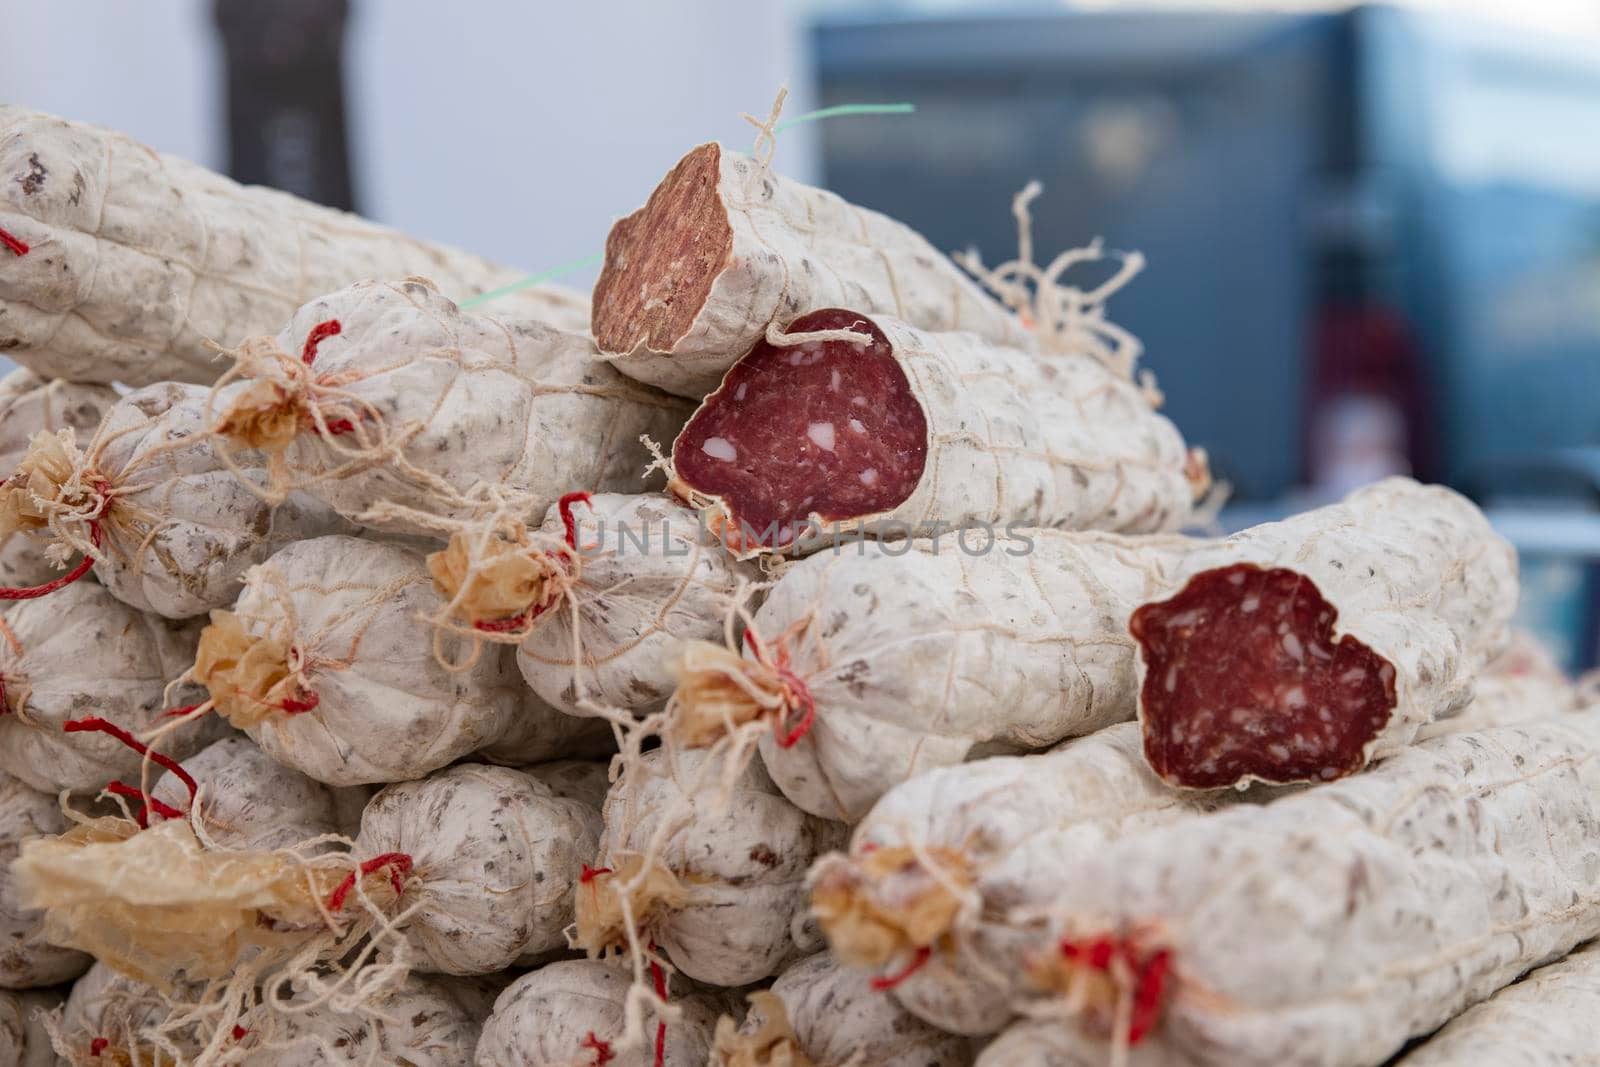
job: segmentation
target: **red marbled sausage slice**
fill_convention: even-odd
[[[1366,761],[1366,746],[1385,728],[1396,705],[1395,666],[1352,636],[1332,637],[1338,612],[1309,577],[1289,569],[1240,564],[1200,572],[1172,599],[1145,605],[1132,614],[1129,630],[1141,646],[1147,669],[1142,691],[1145,754],[1154,770],[1170,783],[1195,788],[1221,787],[1254,778],[1270,782],[1330,780],[1357,771]]]
[[[824,309],[800,317],[788,326],[788,334],[850,328],[871,334],[874,342],[865,346],[846,341],[815,341],[786,348],[759,341],[694,415],[674,444],[675,490],[685,496],[697,493],[723,500],[741,544],[780,548],[793,542],[813,514],[829,524],[891,512],[915,491],[927,459],[927,419],[884,333],[863,315],[840,309]]]

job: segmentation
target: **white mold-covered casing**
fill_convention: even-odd
[[[679,1009],[679,1016],[666,1027],[664,1059],[655,1060],[654,1022],[647,1024],[651,1040],[637,1048],[621,1049],[627,1000],[633,972],[613,961],[579,960],[552,963],[518,978],[499,996],[484,1027],[476,1050],[475,1067],[570,1067],[597,1062],[602,1046],[610,1055],[606,1067],[705,1067],[717,1019],[723,1008],[722,998],[689,990],[688,983],[671,982],[668,1001]]]
[[[425,275],[458,300],[520,280],[521,274],[447,247],[426,242],[272,189],[243,186],[187,161],[155,151],[119,133],[6,104],[0,107],[0,227],[31,247],[19,258],[8,251],[0,282],[0,333],[9,357],[47,377],[140,386],[162,381],[211,382],[228,368],[209,345],[231,346],[247,336],[275,330],[302,302],[370,277]],[[581,329],[587,318],[587,301],[578,293],[542,285],[510,294],[493,304],[503,314],[537,316]]]
[[[625,374],[682,396],[700,398],[715,388],[725,372],[772,324],[820,307],[849,306],[865,313],[892,315],[929,330],[970,331],[995,342],[1027,347],[1034,343],[1026,327],[916,231],[884,215],[853,205],[832,193],[777,175],[753,158],[708,142],[691,150],[663,180],[644,207],[614,224],[607,241],[606,261],[594,292],[592,327],[601,347]]]
[[[761,754],[773,778],[791,801],[813,814],[855,823],[889,788],[934,768],[961,763],[981,744],[1042,748],[1132,717],[1135,688],[1134,645],[1125,628],[1132,608],[1169,587],[1172,567],[1195,542],[1180,537],[1136,538],[1107,534],[1025,530],[1017,540],[999,539],[986,554],[970,554],[955,540],[863,544],[806,559],[783,574],[754,616],[754,628],[768,643],[797,623],[808,627],[791,645],[792,667],[816,701],[816,722],[800,741],[785,749],[775,734],[761,740]]]
[[[6,611],[5,620],[18,643],[0,640],[0,676],[4,681],[8,713],[0,715],[0,770],[52,795],[63,789],[91,794],[117,778],[138,778],[142,757],[105,733],[64,733],[66,721],[97,715],[137,735],[155,725],[166,707],[163,689],[192,663],[200,627],[197,622],[176,622],[134,610],[95,582],[80,581],[44,598],[22,602]],[[202,722],[171,734],[161,747],[165,754],[181,760],[220,736],[220,725]],[[173,693],[175,699],[192,703],[197,694],[193,687],[181,686]]]
[[[0,379],[0,477],[9,476],[23,457],[35,433],[71,429],[79,441],[89,439],[107,411],[118,401],[118,394],[110,386],[43,379],[24,368],[17,368]],[[61,575],[63,570],[45,558],[45,542],[18,532],[0,541],[0,584],[25,587],[43,584]]]
[[[492,1000],[476,982],[448,977],[412,975],[399,987],[372,1001],[365,1012],[341,1012],[328,1005],[306,1006],[310,1000],[304,993],[290,999],[287,1010],[274,1011],[275,1026],[268,1041],[247,1034],[241,1041],[247,1056],[238,1062],[255,1067],[340,1067],[352,1063],[394,1064],[409,1067],[471,1067],[475,1048]]]
[[[498,740],[522,720],[558,723],[564,716],[539,704],[517,675],[509,649],[488,647],[469,670],[451,671],[435,660],[433,629],[425,620],[441,606],[420,554],[412,548],[341,536],[297,542],[250,570],[233,614],[249,638],[280,642],[300,670],[299,700],[317,699],[310,710],[268,713],[244,728],[269,756],[326,784],[344,786],[415,779]],[[559,746],[532,759],[566,756]]]
[[[595,854],[601,830],[600,812],[582,801],[563,797],[535,777],[514,769],[464,763],[420,781],[388,786],[368,804],[354,850],[363,858],[398,852],[411,856],[413,866],[400,907],[421,906],[404,924],[403,934],[417,954],[416,969],[458,975],[487,975],[513,965],[520,957],[565,947],[564,930],[573,922],[574,894],[583,865]]]
[[[59,1009],[63,1001],[62,993],[52,990],[17,992],[0,989],[0,1062],[12,1067],[56,1067],[59,1063],[43,1020],[46,1015]]]
[[[551,706],[573,715],[587,714],[578,694],[605,707],[644,715],[662,709],[675,686],[669,660],[678,640],[719,640],[741,584],[759,580],[757,567],[732,558],[694,513],[664,495],[598,494],[574,509],[580,559],[564,600],[537,618],[517,652],[517,664],[531,688]],[[552,508],[540,531],[559,538],[564,528],[556,508]],[[579,669],[574,671],[574,627],[582,650]]]
[[[314,838],[341,833],[344,806],[365,800],[360,786],[347,790],[327,786],[272,760],[243,734],[231,733],[182,763],[199,784],[202,822],[209,840],[226,849],[264,852],[298,846]],[[191,803],[186,786],[173,775],[164,772],[151,791],[156,798],[180,810],[189,811]]]
[[[940,876],[971,897],[970,905],[955,895],[947,903],[951,918],[928,944],[906,944],[903,930],[894,937],[896,953],[872,969],[881,975],[894,973],[916,948],[933,948],[926,962],[894,987],[890,995],[920,1019],[957,1033],[992,1034],[1007,1025],[1026,976],[1027,957],[1039,948],[1044,912],[1074,889],[1082,862],[1119,836],[1217,808],[1238,795],[1172,790],[1151,772],[1142,756],[1137,725],[1122,722],[1037,755],[988,758],[930,771],[890,789],[855,828],[848,857],[829,857],[815,868],[812,886],[818,900],[831,888],[893,916],[947,892]],[[893,870],[878,870],[873,855],[903,857]],[[941,868],[937,873],[924,869],[920,855]],[[825,918],[824,933],[836,935]]]
[[[90,468],[106,479],[115,492],[102,525],[106,548],[95,567],[96,576],[124,603],[171,618],[190,618],[230,604],[238,597],[244,571],[287,545],[306,538],[354,531],[325,505],[304,493],[292,493],[274,508],[238,480],[241,475],[260,487],[265,477],[258,463],[244,456],[235,460],[240,472],[230,471],[218,454],[217,442],[205,434],[206,388],[165,382],[135,391],[113,406],[86,457]]]
[[[783,797],[758,763],[745,768],[725,795],[719,757],[698,751],[682,753],[672,762],[660,749],[646,754],[613,785],[605,807],[605,830],[595,866],[618,870],[580,891],[610,894],[628,883],[628,859],[641,857],[670,873],[684,893],[679,901],[635,900],[634,914],[648,938],[688,977],[709,984],[734,988],[779,973],[787,964],[820,948],[820,937],[807,946],[794,941],[807,910],[805,875],[813,859],[843,844],[847,828],[803,812]],[[590,935],[581,907],[578,934],[580,942]]]
[[[859,1063],[882,1067],[970,1067],[978,1042],[929,1025],[909,1015],[881,990],[873,989],[867,974],[841,965],[826,952],[792,964],[771,986],[771,994],[781,1005],[791,1036],[786,1047],[803,1055],[816,1067],[842,1067]],[[738,1032],[743,1035],[756,1035],[771,1024],[763,998],[756,998]],[[734,1067],[727,1058],[712,1057],[712,1067]],[[739,1067],[747,1067],[750,1061],[735,1061]],[[776,1057],[760,1062],[781,1063]]]
[[[381,502],[435,516],[471,517],[472,507],[464,497],[478,485],[500,488],[536,518],[568,491],[641,491],[650,456],[640,437],[669,441],[689,414],[688,404],[622,376],[597,356],[589,336],[534,320],[503,320],[465,313],[423,279],[363,282],[308,302],[291,315],[276,339],[252,339],[243,348],[290,354],[250,364],[249,373],[318,408],[327,424],[347,422],[352,429],[328,439],[305,412],[284,454],[292,484],[302,485],[347,518],[366,517],[395,533],[436,534],[435,528],[398,517],[368,518],[368,509]],[[211,405],[221,427],[243,390],[234,383],[219,390]],[[299,355],[319,324],[339,322],[340,331],[319,341],[309,367]],[[372,456],[353,461],[351,449],[373,449]]]
[[[1358,1067],[1378,1063],[1536,967],[1552,962],[1600,932],[1600,708],[1529,723],[1438,738],[1400,750],[1361,774],[1258,805],[1240,805],[1126,836],[1089,855],[1055,911],[1054,937],[1112,936],[1171,956],[1154,1040],[1209,1067]],[[1109,1019],[1087,1024],[1105,1035]]]
[[[1600,943],[1573,951],[1566,959],[1541,967],[1455,1018],[1418,1048],[1402,1058],[1397,1067],[1553,1067],[1557,1065],[1578,1065],[1593,1057],[1600,1039]]]
[[[66,828],[66,821],[56,797],[36,791],[9,775],[0,774],[0,990],[25,990],[54,985],[74,979],[84,972],[93,960],[84,953],[51,945],[42,939],[44,912],[24,908],[18,899],[10,866],[24,840],[59,833]],[[0,1050],[3,1046],[7,1025],[0,1008]],[[0,1063],[12,1062],[0,1057]]]
[[[1071,1022],[1057,1019],[1017,1021],[994,1039],[976,1059],[974,1067],[1105,1067],[1110,1061],[1106,1043],[1084,1036]],[[1171,1047],[1157,1034],[1128,1049],[1123,1063],[1128,1067],[1200,1067],[1199,1061]]]
[[[524,772],[549,788],[556,796],[579,801],[598,812],[602,810],[611,785],[609,778],[609,762],[601,760],[570,759],[550,761],[521,768]]]
[[[1531,634],[1514,630],[1510,646],[1489,664],[1476,679],[1472,702],[1457,714],[1426,724],[1418,731],[1417,740],[1426,740],[1443,734],[1485,729],[1582,709],[1585,698],[1580,686],[1564,674],[1551,655]]]

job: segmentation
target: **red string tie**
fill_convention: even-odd
[[[475,623],[473,628],[482,632],[495,633],[505,633],[518,631],[528,625],[542,614],[545,608],[539,607],[519,615],[497,620],[486,620]]]
[[[391,867],[390,880],[397,895],[403,892],[404,878],[412,871],[413,861],[411,855],[396,852],[383,854],[366,861],[359,866],[359,877],[365,877],[386,866]],[[341,910],[348,895],[355,887],[357,872],[350,872],[330,895],[327,901],[328,911],[337,912]]]
[[[162,802],[157,798],[119,780],[115,780],[106,785],[106,791],[114,795],[140,801],[141,805],[134,818],[142,830],[148,828],[148,813],[152,810],[164,819],[182,819],[186,813]]]
[[[197,710],[201,705],[195,704],[193,705],[181,706],[170,709],[162,713],[161,718],[178,718],[191,714]]]
[[[900,970],[889,975],[874,977],[869,984],[874,991],[883,992],[894,989],[906,981],[924,966],[931,959],[932,946],[923,946],[917,950],[910,961]]]
[[[1138,1043],[1152,1030],[1159,1019],[1166,982],[1170,974],[1171,956],[1168,951],[1162,949],[1146,960],[1138,975],[1129,1027],[1129,1044]]]
[[[1167,950],[1158,950],[1142,958],[1132,943],[1101,936],[1085,942],[1065,940],[1059,945],[1062,956],[1101,972],[1109,972],[1115,959],[1122,958],[1134,975],[1133,1000],[1127,1037],[1129,1045],[1138,1044],[1153,1030],[1159,1019],[1166,983],[1171,973],[1171,953]]]
[[[320,343],[330,337],[341,335],[343,325],[337,320],[328,320],[314,326],[309,332],[303,346],[301,356],[303,364],[309,367],[315,360]],[[355,424],[351,419],[342,418],[326,421],[324,430],[328,436],[338,436],[354,432]]]
[[[320,703],[320,696],[314,691],[309,691],[301,698],[288,697],[278,706],[282,711],[291,715],[305,713],[316,709]]]
[[[580,491],[565,494],[559,499],[558,510],[563,523],[565,534],[565,542],[570,549],[577,551],[576,537],[577,522],[572,510],[577,503],[582,503],[592,509],[592,498],[589,492]]]
[[[91,716],[69,721],[62,725],[65,733],[95,732],[108,734],[124,745],[172,773],[184,783],[192,806],[198,791],[198,784],[182,765],[175,760],[161,753],[153,751],[122,728],[101,717]],[[148,827],[148,811],[153,810],[165,819],[183,818],[186,813],[165,804],[146,792],[114,780],[106,789],[115,795],[139,799],[142,805],[136,817],[141,829]]]
[[[89,1055],[97,1059],[110,1044],[109,1038],[101,1037],[96,1037],[91,1041]]]
[[[553,601],[542,605],[533,606],[521,614],[504,619],[480,621],[472,624],[477,631],[491,633],[512,633],[527,627],[553,606]],[[579,491],[566,494],[559,499],[558,508],[565,531],[565,545],[576,554],[577,521],[572,510],[577,503],[592,505],[591,493]],[[565,566],[565,560],[558,558],[558,563]]]
[[[150,749],[122,728],[101,717],[90,716],[75,720],[71,720],[62,725],[65,733],[96,732],[108,734],[126,746],[177,776],[186,786],[192,803],[198,791],[197,782],[180,763],[168,756]]]
[[[594,1032],[590,1030],[579,1047],[587,1051],[592,1051],[596,1054],[591,1067],[604,1067],[614,1059],[615,1055],[609,1042],[599,1039]]]
[[[76,566],[63,575],[43,584],[31,587],[0,587],[0,601],[17,601],[34,599],[51,594],[81,579],[93,566],[95,561],[92,554],[86,553]],[[90,519],[88,526],[91,542],[97,550],[100,546],[101,533],[98,521]]]
[[[327,338],[339,335],[342,331],[342,324],[337,320],[328,320],[314,326],[309,332],[303,346],[301,356],[302,361],[306,366],[310,366],[316,357],[318,348],[321,342]]]
[[[5,229],[0,228],[0,244],[2,244],[17,257],[21,257],[27,255],[31,249],[29,245]]]
[[[794,747],[808,734],[815,724],[817,711],[815,701],[807,685],[791,668],[788,648],[780,643],[775,660],[769,656],[753,630],[745,629],[744,640],[758,661],[776,673],[785,691],[785,710],[773,724],[778,745],[785,749]],[[785,724],[796,709],[800,712],[798,720],[792,727],[785,729]]]
[[[650,965],[656,995],[665,1003],[668,997],[667,985],[664,971],[659,962],[653,960]],[[663,1020],[658,1022],[655,1044],[654,1067],[664,1067],[667,1023]],[[650,949],[656,949],[653,944]]]

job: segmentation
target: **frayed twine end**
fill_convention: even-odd
[[[1162,397],[1152,374],[1137,372],[1137,363],[1144,350],[1134,334],[1106,320],[1106,302],[1145,268],[1145,258],[1138,252],[1108,252],[1099,238],[1082,248],[1067,249],[1042,268],[1034,262],[1031,204],[1042,192],[1042,184],[1032,180],[1013,199],[1012,210],[1018,230],[1018,256],[993,268],[986,266],[976,249],[953,253],[953,259],[1018,316],[1025,328],[1037,338],[1046,354],[1084,354],[1097,360],[1118,377],[1136,385],[1152,407],[1158,407]],[[1119,262],[1111,277],[1094,288],[1083,289],[1060,280],[1072,267],[1111,258]]]
[[[83,553],[83,559],[68,573],[40,586],[0,589],[0,600],[25,600],[46,596],[80,579],[91,569],[102,545],[102,523],[111,504],[112,492],[109,482],[93,471],[83,452],[77,446],[74,430],[66,428],[55,432],[41,430],[34,434],[14,472],[0,484],[0,538],[19,532],[30,533],[48,529],[55,537],[45,556],[53,563],[64,566],[74,550]]]
[[[811,877],[811,908],[837,957],[853,965],[878,968],[910,955],[913,965],[887,981],[896,986],[925,964],[930,952],[956,928],[976,878],[970,860],[960,852],[940,847],[917,849],[904,846],[862,848],[857,856],[832,855],[817,863]]]
[[[341,911],[349,894],[355,887],[358,876],[364,878],[386,867],[390,868],[389,879],[397,898],[403,894],[406,879],[413,871],[413,859],[409,854],[394,852],[377,856],[362,863],[357,870],[346,875],[330,894],[326,902],[327,910],[336,913]]]
[[[305,656],[290,642],[280,637],[259,636],[248,631],[234,612],[213,610],[210,623],[202,630],[195,657],[193,679],[208,690],[216,712],[236,728],[247,728],[277,714],[293,715],[314,711],[320,704],[320,696],[307,685]]]
[[[487,634],[520,635],[558,604],[576,579],[582,558],[577,545],[577,518],[573,510],[578,504],[593,505],[589,492],[571,492],[561,497],[557,506],[565,537],[560,547],[540,547],[521,522],[500,514],[491,518],[486,526],[464,527],[452,533],[445,549],[428,555],[426,562],[436,592],[446,603],[444,617],[460,616],[476,631]]]
[[[660,863],[637,854],[629,854],[607,867],[582,866],[575,903],[575,944],[594,957],[627,943],[628,914],[638,927],[647,927],[661,915],[682,907],[688,900],[688,892],[675,873]],[[621,896],[627,894],[629,907],[625,916]]]
[[[254,380],[237,395],[213,426],[213,432],[242,446],[275,455],[284,452],[302,432],[333,438],[355,432],[356,418],[336,413],[331,417],[313,412],[324,394],[337,396],[323,379],[311,375],[311,368],[322,342],[343,332],[341,323],[334,319],[318,323],[308,332],[297,363],[284,354],[273,337],[248,338],[233,355],[236,362],[235,373]]]
[[[674,668],[678,680],[669,727],[679,742],[689,747],[706,747],[750,722],[770,717],[779,747],[792,749],[816,725],[817,705],[809,687],[793,668],[787,641],[779,640],[770,650],[749,627],[744,631],[743,642],[751,657],[745,657],[712,642],[684,641]]]
[[[863,347],[873,344],[875,340],[872,334],[864,330],[859,331],[853,328],[843,328],[813,331],[791,332],[779,329],[776,322],[771,322],[766,329],[765,340],[770,346],[786,348],[799,346],[812,343],[833,342],[844,342]]]
[[[803,1050],[790,1022],[786,1006],[780,997],[768,990],[749,993],[750,1014],[747,1018],[760,1019],[758,1025],[744,1033],[733,1018],[725,1015],[719,1018],[714,1037],[713,1062],[725,1067],[817,1067],[816,1063]]]
[[[778,89],[767,119],[763,121],[747,113],[742,113],[741,117],[759,131],[751,153],[758,163],[749,180],[752,188],[770,171],[771,162],[777,148],[777,127],[789,89],[785,83]]]

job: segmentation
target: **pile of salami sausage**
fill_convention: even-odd
[[[1129,357],[1138,344],[1106,318],[1105,252],[1095,246],[1038,266],[1025,231],[1021,259],[968,273],[907,227],[712,143],[693,148],[612,232],[592,299],[273,191],[243,187],[109,131],[0,106],[0,350],[21,365],[0,390],[0,1067],[363,1064],[502,1067],[1348,1067],[1580,1063],[1600,1042],[1600,852],[1600,712],[1511,621],[1518,596],[1516,555],[1472,503],[1448,489],[1391,478],[1326,507],[1225,537],[1204,535],[1211,479]],[[1100,288],[1067,284],[1099,259]]]

